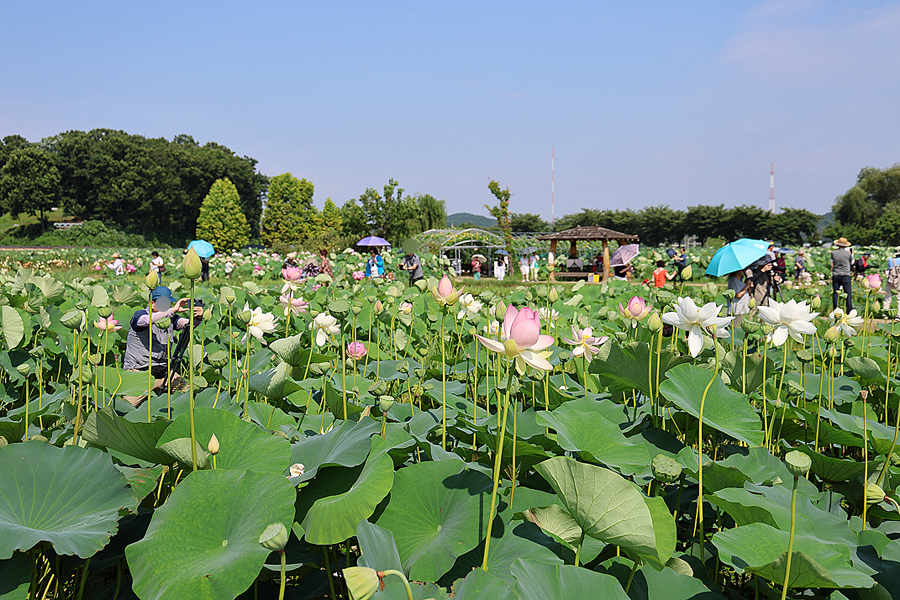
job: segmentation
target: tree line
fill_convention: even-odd
[[[900,162],[886,169],[867,167],[860,171],[855,185],[836,199],[832,211],[836,220],[826,227],[824,233],[830,237],[845,237],[855,244],[877,244],[900,245]]]

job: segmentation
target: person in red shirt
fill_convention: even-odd
[[[662,260],[657,260],[657,269],[654,270],[653,275],[654,284],[656,288],[664,288],[667,280],[671,280],[675,278],[675,273],[669,274],[665,268],[666,261]]]

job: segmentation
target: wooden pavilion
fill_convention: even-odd
[[[556,255],[558,241],[570,241],[569,256],[577,256],[577,241],[601,241],[602,249],[604,264],[602,281],[607,281],[610,273],[609,268],[610,258],[608,241],[614,240],[620,243],[639,243],[639,237],[598,226],[578,226],[564,231],[538,236],[539,240],[550,242],[550,251]]]

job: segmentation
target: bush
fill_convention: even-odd
[[[159,244],[156,240],[148,241],[143,236],[135,234],[128,234],[109,227],[100,221],[86,221],[80,226],[74,226],[64,229],[49,229],[42,233],[39,225],[30,225],[9,229],[0,236],[0,243],[9,245],[38,246],[84,246],[98,248],[109,248],[168,247],[164,244]]]

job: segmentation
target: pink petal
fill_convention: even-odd
[[[506,339],[511,339],[511,331],[512,325],[518,314],[518,312],[511,304],[507,306],[506,313],[503,320],[502,328],[503,338]]]
[[[533,317],[533,312],[528,309],[523,309],[517,316],[510,329],[510,334],[509,339],[513,339],[520,349],[530,348],[539,341],[540,333],[540,325],[539,320]],[[531,312],[531,316],[525,311]]]
[[[553,344],[554,340],[553,336],[547,335],[540,335],[536,343],[530,347],[530,350],[535,351],[540,351],[545,349],[549,347]],[[572,345],[576,345],[580,342],[568,342],[574,344]]]
[[[438,291],[439,295],[443,298],[447,298],[451,294],[453,290],[452,284],[448,276],[445,274],[440,281],[438,285]]]
[[[478,335],[476,336],[486,348],[495,352],[501,353],[505,353],[505,348],[503,344],[485,337]]]

